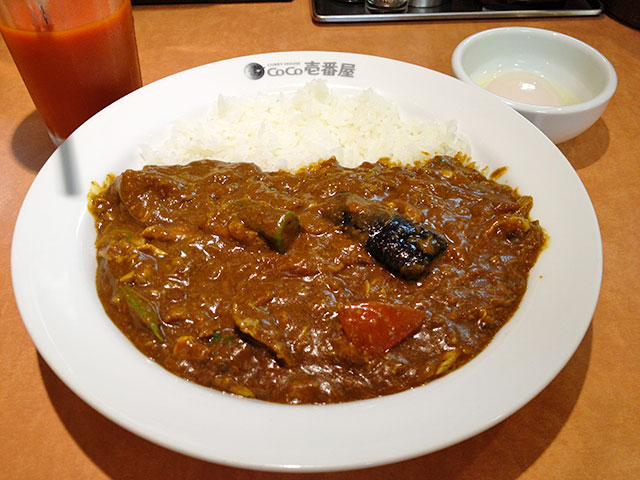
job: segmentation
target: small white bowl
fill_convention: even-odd
[[[555,143],[560,143],[570,139],[585,131],[600,117],[617,87],[617,75],[610,62],[599,52],[585,43],[566,35],[543,29],[520,27],[506,27],[482,31],[463,40],[455,49],[452,56],[452,68],[456,77],[467,83],[485,88],[527,118]],[[526,96],[527,92],[533,96]]]

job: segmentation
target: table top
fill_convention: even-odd
[[[457,479],[640,479],[640,329],[636,328],[640,312],[637,278],[640,265],[634,246],[640,235],[640,172],[638,165],[640,126],[637,110],[640,96],[640,33],[606,16],[565,18],[419,22],[409,23],[321,25],[312,23],[310,0],[295,0],[291,2],[138,6],[133,9],[144,83],[199,65],[236,56],[276,51],[323,50],[370,54],[418,64],[451,75],[450,57],[457,43],[475,32],[499,26],[528,26],[545,28],[571,35],[595,47],[609,59],[618,73],[618,89],[602,117],[584,134],[558,146],[582,179],[595,207],[602,235],[604,254],[602,290],[590,329],[572,358],[550,385],[518,412],[487,431],[444,450],[404,462],[357,471],[307,474],[306,479],[347,479],[420,478]],[[196,460],[152,444],[121,428],[87,405],[60,381],[39,355],[23,326],[12,292],[10,270],[11,239],[19,208],[36,174],[54,149],[4,44],[0,46],[0,252],[0,441],[0,479],[104,479],[199,479],[206,478],[249,479],[295,478],[295,473],[253,472]]]

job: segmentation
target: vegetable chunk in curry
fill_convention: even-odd
[[[529,218],[532,199],[488,178],[461,159],[441,156],[408,167],[384,161],[352,168],[341,167],[333,158],[294,172],[264,172],[254,165],[203,160],[184,166],[148,166],[140,171],[129,170],[93,189],[88,202],[97,227],[97,290],[108,316],[141,352],[178,376],[226,392],[281,403],[336,403],[390,394],[419,386],[466,363],[480,352],[517,309],[527,285],[527,277],[546,240],[541,226]]]

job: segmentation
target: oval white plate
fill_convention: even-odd
[[[452,78],[421,67],[377,57],[331,52],[286,52],[231,59],[189,70],[153,83],[116,102],[85,123],[50,158],[36,178],[24,202],[15,229],[12,250],[12,272],[15,294],[22,318],[38,350],[57,375],[81,398],[118,424],[158,444],[201,459],[248,468],[280,470],[332,470],[371,466],[405,459],[441,449],[487,429],[524,405],[549,383],[570,359],[589,325],[599,294],[602,265],[600,234],[593,208],[578,176],[559,150],[525,119],[492,96]],[[239,398],[194,385],[172,375],[141,355],[107,318],[95,293],[94,223],[86,208],[86,194],[92,180],[102,181],[108,172],[118,173],[137,164],[140,146],[156,139],[178,118],[189,118],[204,112],[222,95],[240,95],[295,89],[319,77],[331,88],[356,90],[372,88],[416,115],[441,121],[455,120],[472,147],[473,160],[492,169],[508,165],[508,172],[501,180],[534,197],[533,217],[539,219],[551,238],[533,271],[520,309],[484,352],[462,369],[420,388],[387,397],[338,405],[289,406]]]

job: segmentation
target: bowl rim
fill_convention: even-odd
[[[606,104],[611,98],[617,89],[617,74],[612,64],[603,54],[593,47],[575,37],[551,30],[539,28],[511,26],[513,27],[500,27],[484,30],[468,36],[457,45],[452,55],[451,64],[455,76],[460,80],[477,87],[498,98],[508,105],[522,113],[532,114],[563,115],[582,112],[594,109]],[[596,95],[592,98],[575,104],[559,106],[537,105],[512,100],[493,93],[478,85],[469,75],[463,66],[462,59],[464,53],[471,45],[485,38],[503,35],[519,35],[528,34],[560,39],[590,54],[601,66],[607,78],[605,87]]]

